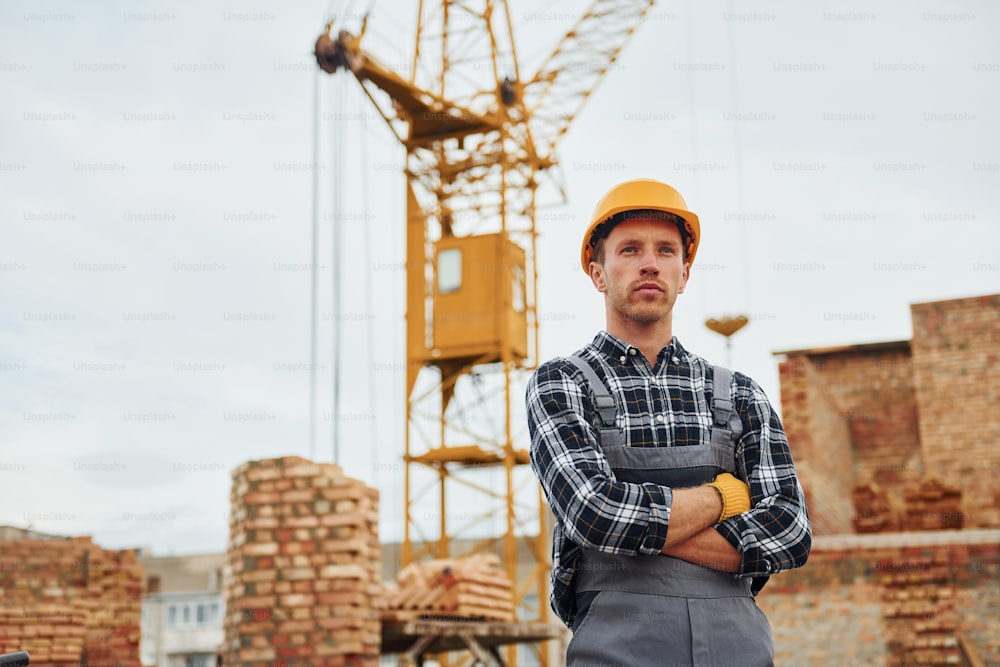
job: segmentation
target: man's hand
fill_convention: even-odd
[[[722,510],[718,518],[717,523],[749,510],[751,506],[748,485],[729,473],[721,473],[707,485],[715,488],[721,497],[722,505]]]

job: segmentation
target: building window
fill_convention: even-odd
[[[191,654],[185,656],[185,667],[215,667],[212,663],[212,654]]]
[[[196,608],[195,623],[200,626],[216,624],[219,617],[219,607],[218,603],[199,603]]]
[[[221,605],[217,602],[188,602],[170,604],[167,610],[167,627],[185,627],[214,626],[219,625],[221,616]]]

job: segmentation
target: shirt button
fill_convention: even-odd
[[[624,362],[626,361],[626,357],[624,355],[619,358],[620,362]]]
[[[637,355],[636,354],[636,349],[634,348],[629,348],[629,354],[633,356]]]
[[[664,416],[662,415],[657,415],[656,418],[657,422],[662,423],[664,422]]]
[[[671,359],[672,362],[676,364],[679,364],[679,359],[677,356],[673,356]]]

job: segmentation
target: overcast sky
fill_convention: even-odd
[[[310,279],[314,146],[318,144],[321,190],[318,450],[314,457],[331,461],[333,368],[341,375],[341,462],[347,472],[382,490],[382,539],[400,539],[403,418],[403,151],[350,77],[320,75],[323,127],[318,142],[313,132],[315,69],[311,51],[329,13],[356,14],[364,3],[176,2],[92,2],[8,0],[0,5],[0,304],[0,522],[58,534],[87,534],[107,548],[150,547],[159,555],[225,550],[230,471],[246,459],[293,454],[309,456]],[[541,358],[570,353],[603,326],[603,304],[578,266],[579,238],[599,194],[618,181],[646,175],[675,184],[702,219],[703,239],[687,290],[675,312],[675,333],[688,348],[713,362],[726,363],[724,342],[702,325],[707,317],[746,312],[752,323],[733,338],[732,366],[755,377],[778,404],[777,350],[909,339],[911,303],[1000,292],[1000,6],[991,0],[935,2],[659,2],[559,145],[568,201],[555,201],[538,216]],[[578,14],[582,2],[511,3],[523,73],[530,75]],[[406,63],[416,2],[375,2],[367,47],[388,63]],[[335,312],[331,286],[339,273],[342,303]],[[340,322],[341,355],[333,356],[334,322]],[[343,221],[336,257],[331,229]]]

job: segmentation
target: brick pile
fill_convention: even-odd
[[[852,499],[855,509],[855,515],[853,519],[854,530],[858,533],[873,533],[897,531],[900,529],[899,514],[893,507],[887,492],[874,483],[855,485],[852,494]]]
[[[233,472],[226,586],[225,644],[222,648],[224,664],[251,667],[274,667],[295,663],[323,667],[377,667],[382,629],[375,607],[380,593],[381,553],[377,530],[378,491],[344,475],[339,465],[314,462],[296,456],[245,462]]]
[[[10,608],[0,609],[0,653],[29,652],[32,665],[80,664],[83,655],[86,631],[86,618],[84,612],[67,604],[45,604],[41,603],[22,608]]]
[[[950,581],[948,560],[934,557],[905,557],[899,560],[879,561],[876,568],[876,581],[882,588],[885,637],[891,664],[949,665],[962,664],[961,649],[956,635],[958,620],[955,610],[955,588]]]
[[[964,516],[962,509],[962,492],[960,488],[946,485],[936,479],[928,479],[904,491],[906,506],[904,521],[904,530],[925,530],[958,529],[963,528]]]
[[[30,651],[32,664],[98,664],[122,667],[140,667],[139,650],[142,595],[142,571],[135,550],[110,551],[93,544],[89,536],[67,539],[7,541],[0,550],[0,621],[0,639],[5,647]]]
[[[388,587],[380,603],[380,613],[383,620],[403,621],[421,618],[482,619],[511,622],[516,620],[512,583],[499,558],[492,554],[478,554],[466,558],[438,559],[412,563],[398,573],[395,587]]]

